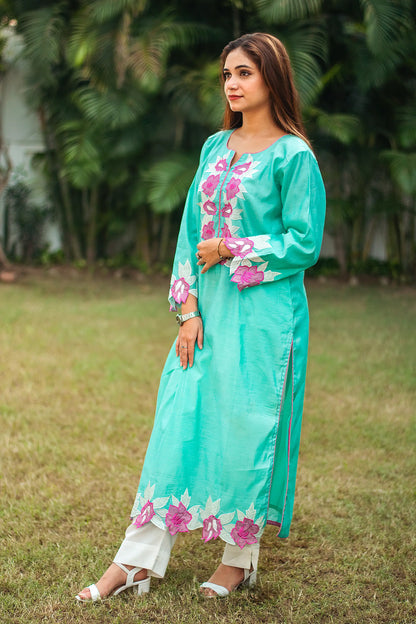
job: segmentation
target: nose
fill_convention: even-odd
[[[227,84],[228,89],[230,90],[234,90],[239,87],[237,82],[236,77],[231,76],[228,81]]]

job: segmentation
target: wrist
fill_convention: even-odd
[[[224,239],[225,238],[221,238],[219,243],[218,246],[218,255],[224,259],[224,258],[228,258],[232,257],[232,254],[225,244]]]
[[[191,311],[184,314],[177,314],[176,316],[176,320],[178,324],[178,325],[182,326],[187,321],[195,318],[200,317],[200,312],[197,310],[193,310],[195,311]]]

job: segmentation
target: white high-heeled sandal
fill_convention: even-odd
[[[130,570],[122,564],[117,562],[113,562],[127,574],[126,583],[123,585],[117,588],[104,598],[102,598],[100,592],[94,583],[85,589],[89,589],[91,597],[89,598],[84,598],[77,594],[76,599],[80,602],[93,602],[105,600],[111,597],[113,597],[128,589],[132,588],[133,593],[139,596],[149,592],[150,588],[150,576],[138,581],[134,581],[135,575],[143,569],[136,567]]]
[[[222,597],[227,597],[231,593],[228,589],[224,587],[208,581],[201,584],[199,588],[207,588],[213,590],[216,594],[216,596],[209,595],[205,594],[205,596],[209,598]],[[240,588],[246,585],[250,588],[256,583],[257,570],[252,570],[251,573],[248,569],[244,569],[244,577],[242,581],[230,591],[235,591]]]

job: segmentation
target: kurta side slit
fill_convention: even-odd
[[[245,154],[231,167],[234,153],[226,147],[231,131],[222,131],[210,137],[202,148],[200,164],[187,198],[178,239],[169,298],[173,310],[178,309],[191,293],[196,297],[204,326],[204,345],[201,351],[196,346],[194,366],[183,371],[172,344],[161,378],[154,425],[132,514],[137,527],[150,522],[174,535],[201,527],[204,542],[219,538],[240,548],[258,541],[267,522],[279,525],[279,537],[287,537],[291,523],[302,414],[308,340],[308,310],[303,282],[304,270],[316,262],[321,245],[325,208],[325,192],[316,159],[306,144],[295,136],[285,135],[268,148],[256,154]],[[234,257],[216,265],[203,275],[195,257],[197,242],[220,235]]]

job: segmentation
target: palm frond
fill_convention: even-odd
[[[148,190],[147,198],[154,212],[159,213],[171,212],[181,204],[185,199],[195,171],[197,160],[196,155],[182,154],[172,154],[170,157],[158,162],[148,169],[142,176]]]
[[[402,192],[411,196],[416,196],[416,152],[411,153],[407,153],[394,150],[383,151],[381,155],[389,164],[391,173],[393,179]]]
[[[412,17],[412,3],[408,0],[359,0],[364,12],[364,23],[366,27],[366,33],[368,48],[376,55],[386,55],[391,45],[400,40],[405,32],[411,27]]]
[[[398,109],[396,117],[399,125],[398,132],[400,144],[403,148],[411,148],[416,146],[416,117],[415,106],[409,106],[405,107],[402,107]]]
[[[318,109],[312,109],[311,114],[315,117],[317,126],[320,130],[322,132],[328,135],[346,145],[350,144],[359,137],[362,132],[362,127],[360,119],[356,116],[349,114],[341,114],[343,113],[331,114]]]
[[[303,106],[311,105],[319,91],[322,71],[320,61],[325,61],[327,56],[327,50],[328,46],[325,31],[321,23],[310,23],[302,21],[282,31],[280,37],[288,51],[293,69],[295,81],[300,97]]]
[[[213,29],[202,24],[175,22],[172,17],[165,14],[156,20],[154,19],[142,20],[140,24],[140,30],[132,36],[131,50],[127,62],[136,77],[142,85],[151,89],[155,87],[164,71],[168,54],[175,48],[188,50],[189,46],[206,41],[212,33]]]
[[[103,174],[102,159],[103,161],[103,151],[102,146],[97,140],[97,132],[83,119],[65,122],[59,126],[59,134],[62,146],[62,153],[64,161],[63,175],[67,176],[72,184],[76,187],[81,189],[93,186],[102,178]]]
[[[50,66],[59,62],[61,54],[61,45],[62,32],[65,27],[65,21],[61,12],[62,2],[54,6],[48,7],[25,13],[21,19],[19,25],[25,41],[25,53],[32,63],[38,66],[43,66],[46,73]]]
[[[88,120],[100,127],[107,127],[111,129],[115,129],[134,122],[137,118],[145,109],[146,104],[137,89],[134,94],[134,97],[125,92],[116,91],[110,90],[101,92],[89,87],[85,87],[75,92],[73,96],[74,101]]]
[[[307,18],[317,14],[321,10],[322,4],[322,0],[255,0],[254,4],[258,10],[260,16],[268,23],[286,23],[294,20]]]
[[[360,40],[354,40],[350,48],[349,59],[350,57],[350,65],[347,69],[353,71],[355,76],[354,82],[358,85],[359,89],[365,92],[375,87],[376,88],[383,86],[388,79],[393,76],[396,70],[403,61],[404,53],[404,47],[400,44],[392,45],[389,50],[385,55],[375,56],[369,50],[364,39]]]
[[[201,69],[191,70],[184,67],[171,67],[165,81],[165,92],[169,97],[174,109],[186,120],[200,125],[201,119],[213,128],[217,128],[221,123],[224,111],[224,105],[219,77],[219,69],[218,62],[214,61],[203,65]]]
[[[87,8],[92,21],[93,22],[103,23],[109,20],[120,17],[125,11],[129,11],[133,16],[137,16],[143,13],[147,7],[148,3],[148,0],[94,0],[92,1],[84,0],[84,3]]]

